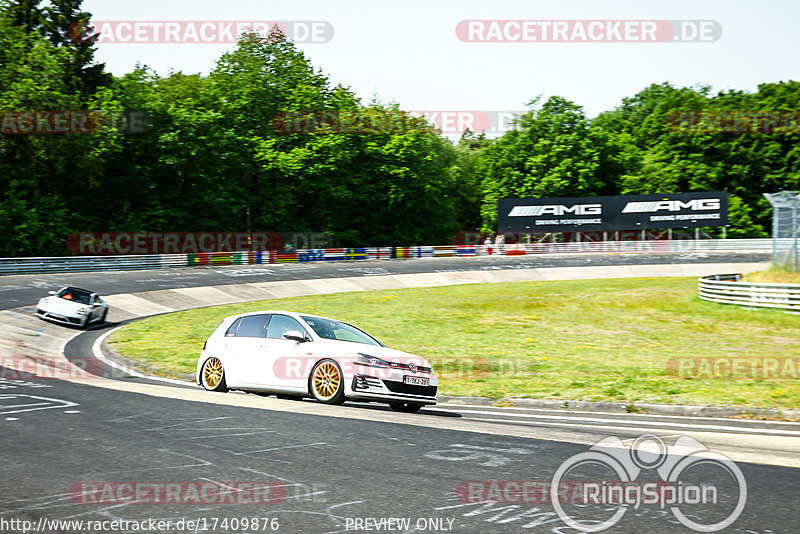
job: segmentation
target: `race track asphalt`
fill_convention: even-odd
[[[800,423],[617,414],[598,414],[462,405],[441,405],[413,415],[394,413],[382,405],[350,403],[335,408],[307,401],[287,401],[238,393],[214,394],[192,386],[176,386],[127,377],[95,383],[94,377],[70,380],[17,376],[0,365],[0,411],[2,462],[0,466],[0,532],[23,532],[12,520],[28,521],[42,532],[150,532],[148,521],[172,521],[168,532],[283,532],[287,533],[390,532],[451,532],[462,533],[571,532],[539,489],[525,494],[491,491],[525,481],[530,489],[547,487],[560,465],[602,438],[618,435],[628,447],[642,434],[658,434],[669,446],[680,436],[692,436],[716,452],[753,461],[736,461],[748,485],[743,514],[723,532],[754,533],[798,532],[796,498],[800,487],[800,457]],[[763,261],[763,255],[647,255],[540,257],[415,260],[345,264],[215,267],[160,271],[3,277],[2,309],[30,306],[45,290],[63,283],[86,286],[105,294],[242,282],[417,272],[620,264]],[[31,357],[51,351],[72,334],[20,310],[5,312],[4,354]],[[679,507],[697,521],[721,520],[731,511],[740,489],[725,472],[700,468],[686,473],[681,482],[715,487],[717,502]],[[694,532],[679,522],[668,506],[646,504],[631,507],[608,532],[653,533]],[[77,336],[63,347],[68,360],[91,360],[93,342],[108,326]],[[41,528],[48,520],[145,521],[114,530],[109,522],[87,530],[87,523]],[[611,516],[607,506],[564,504],[576,516],[598,521]],[[251,484],[269,488],[267,502],[252,504]],[[173,488],[171,502],[153,502],[158,488]],[[636,481],[659,481],[658,472],[646,468]],[[138,488],[147,502],[131,503],[128,488]],[[205,488],[224,488],[221,495],[192,493]],[[608,469],[594,480],[616,480]],[[92,368],[101,376],[112,372],[101,364]],[[243,519],[259,518],[257,529]],[[686,451],[674,450],[672,460]]]
[[[468,258],[428,258],[397,260],[378,260],[350,262],[323,262],[255,265],[186,267],[144,271],[72,273],[0,276],[0,309],[31,305],[51,290],[69,285],[83,287],[104,295],[193,287],[259,282],[400,274],[469,271],[617,265],[729,263],[769,261],[770,255],[765,253],[720,252],[716,253],[631,253],[535,255],[521,256],[483,256]]]

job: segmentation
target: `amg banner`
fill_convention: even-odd
[[[697,192],[687,193],[593,197],[538,198],[524,199],[498,199],[498,233],[520,233],[586,231],[614,231],[646,229],[686,228],[726,226],[728,222],[728,192]]]

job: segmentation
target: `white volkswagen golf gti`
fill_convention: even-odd
[[[282,311],[262,311],[226,317],[206,341],[197,364],[197,383],[209,391],[241,390],[258,393],[273,393],[281,397],[312,397],[323,403],[340,404],[347,399],[386,402],[396,411],[414,413],[423,406],[436,404],[438,381],[429,362],[418,356],[389,348],[367,333],[350,324],[325,317]]]

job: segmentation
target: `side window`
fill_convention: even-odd
[[[343,329],[337,329],[334,331],[335,339],[345,341],[355,342],[359,342],[363,343],[365,341],[353,333],[347,330]]]
[[[234,322],[228,329],[226,332],[225,337],[235,337],[240,324],[242,320],[241,318],[234,321]]]
[[[295,319],[291,317],[283,315],[272,315],[267,332],[267,338],[276,339],[281,339],[284,333],[291,330],[295,330],[307,335],[302,325]]]
[[[241,322],[236,333],[236,337],[265,337],[266,322],[269,315],[254,315],[240,318]]]

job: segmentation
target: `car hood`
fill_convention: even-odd
[[[420,356],[387,347],[378,346],[352,342],[328,340],[323,339],[315,342],[320,344],[327,351],[338,356],[355,356],[362,354],[376,357],[388,362],[395,362],[408,363],[413,362],[417,364],[430,367],[430,362]]]
[[[86,304],[82,304],[57,297],[47,297],[39,301],[39,308],[46,310],[46,311],[58,314],[65,314],[76,315],[78,309],[83,308],[88,310],[90,306]]]

